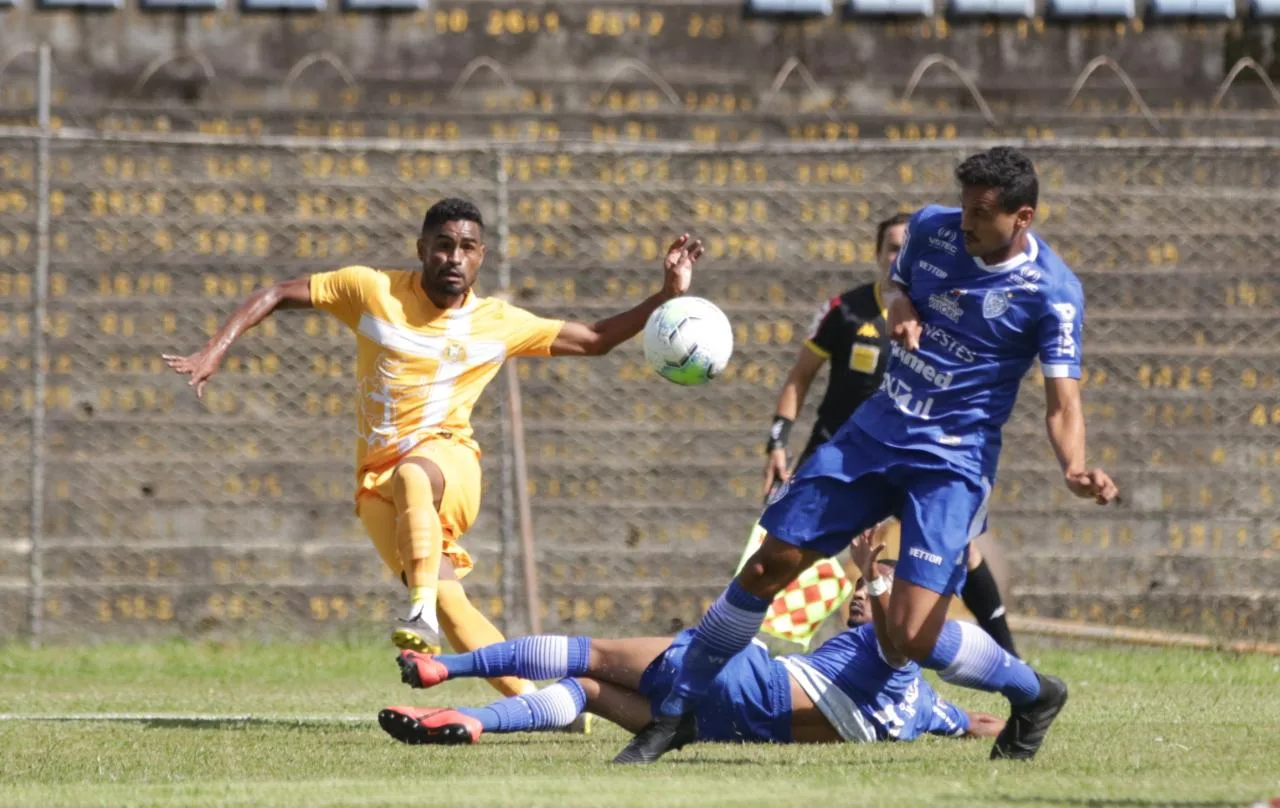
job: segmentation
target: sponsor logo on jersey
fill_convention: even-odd
[[[1013,283],[1022,289],[1031,293],[1037,293],[1039,288],[1038,284],[1019,274],[1014,274],[1009,277]],[[1036,272],[1037,277],[1040,274]]]
[[[933,384],[939,389],[949,389],[954,377],[952,373],[939,370],[923,358],[920,354],[906,350],[896,343],[890,343],[893,355],[901,365],[908,368],[927,381]]]
[[[983,301],[982,310],[983,316],[987,319],[993,319],[999,317],[1008,311],[1010,305],[1009,300],[1008,293],[1001,290],[990,290],[986,292]]]
[[[926,336],[938,343],[949,353],[964,362],[971,363],[976,359],[974,353],[966,346],[957,341],[952,334],[940,326],[929,324],[923,324],[922,328]]]
[[[955,244],[941,238],[932,235],[929,239],[930,245],[935,248],[946,253],[951,256],[957,255],[957,248]]]
[[[914,397],[912,387],[890,373],[885,373],[882,379],[880,387],[895,403],[896,407],[903,413],[921,418],[925,420],[929,419],[934,399],[930,397],[922,400]]]
[[[927,261],[920,260],[916,263],[920,269],[940,279],[945,279],[949,274],[940,267]]]
[[[1075,358],[1077,354],[1074,330],[1074,321],[1076,310],[1072,303],[1057,303],[1052,306],[1059,319],[1059,335],[1057,347],[1057,352],[1059,356]]]
[[[937,231],[938,236],[949,241],[955,242],[958,239],[959,235],[956,231],[946,227],[939,227]]]
[[[913,547],[908,550],[908,555],[934,565],[942,565],[942,556],[927,551],[917,547]]]
[[[1033,283],[1039,282],[1042,278],[1042,274],[1038,268],[1024,265],[1018,268],[1018,275]]]
[[[954,322],[959,322],[963,314],[963,310],[957,302],[946,295],[935,293],[929,296],[927,304],[930,308]]]
[[[875,325],[871,323],[864,323],[857,329],[856,336],[874,339],[879,338],[880,334]]]

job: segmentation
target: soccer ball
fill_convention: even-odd
[[[698,385],[713,379],[723,372],[733,352],[733,332],[728,318],[716,305],[702,298],[681,296],[667,301],[650,315],[644,330],[644,352],[647,363],[661,376],[680,385]]]

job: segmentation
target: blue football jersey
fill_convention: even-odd
[[[903,668],[894,668],[883,660],[872,623],[839,633],[803,659],[829,679],[857,704],[865,717],[870,720],[880,740],[910,741],[924,734],[959,735],[969,729],[969,719],[964,711],[941,698],[921,675],[921,669],[915,662],[908,662]]]
[[[989,266],[966,253],[960,228],[961,210],[931,205],[914,214],[908,223],[906,240],[890,276],[905,289],[919,314],[923,332],[918,351],[908,351],[895,341],[879,391],[856,411],[851,421],[874,438],[892,447],[929,453],[962,471],[993,482],[1001,444],[1001,429],[1012,411],[1021,380],[1037,357],[1046,377],[1079,378],[1084,304],[1082,288],[1074,274],[1042,240],[1030,233],[1027,251],[1001,264]]]

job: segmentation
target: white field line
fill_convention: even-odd
[[[373,715],[303,714],[219,714],[197,713],[125,713],[100,712],[90,713],[0,713],[0,722],[116,722],[170,724],[176,725],[197,724],[326,725],[370,723],[376,719]]]

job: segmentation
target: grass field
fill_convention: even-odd
[[[1073,696],[1038,760],[1030,764],[988,762],[988,742],[934,739],[899,745],[807,747],[697,746],[646,769],[617,769],[606,763],[626,740],[620,729],[605,725],[588,738],[558,735],[491,736],[474,748],[405,747],[384,736],[373,719],[378,708],[393,703],[481,703],[491,696],[485,686],[459,682],[424,695],[400,685],[389,646],[364,644],[234,645],[173,643],[37,650],[9,645],[0,658],[0,766],[0,806],[123,805],[588,805],[702,806],[731,804],[837,806],[861,803],[901,805],[1242,806],[1280,794],[1280,662],[1273,658],[1085,646],[1029,647],[1028,659],[1068,680]],[[18,720],[13,717],[103,713],[192,714],[255,717],[221,721]],[[998,700],[944,687],[944,692],[967,706],[1003,713]]]

